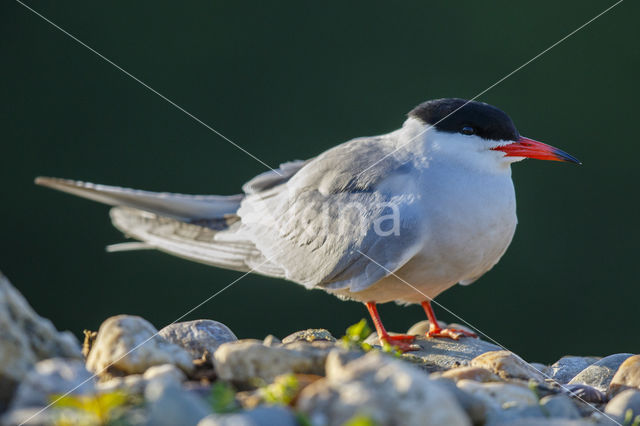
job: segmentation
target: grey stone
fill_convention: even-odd
[[[290,343],[296,341],[300,341],[313,342],[318,340],[334,342],[336,340],[327,329],[308,329],[295,332],[289,335],[282,339],[282,343]]]
[[[517,424],[522,421],[525,420],[536,426],[540,425],[545,419],[545,414],[539,405],[530,405],[528,406],[518,406],[512,407],[502,410],[494,410],[489,412],[485,425],[486,426],[503,426]]]
[[[508,351],[502,350],[498,351],[487,352],[475,358],[470,362],[472,366],[485,368],[503,378],[514,378],[528,380],[534,380],[538,382],[544,382],[545,378],[540,372],[513,353]]]
[[[167,326],[160,330],[159,335],[168,341],[182,347],[190,353],[193,359],[200,359],[206,354],[206,359],[211,359],[213,354],[221,344],[238,340],[231,330],[225,325],[217,321],[201,319],[192,321],[175,323]]]
[[[620,365],[633,354],[621,353],[605,357],[587,367],[575,376],[568,384],[585,384],[594,387],[602,392],[606,392],[612,379]]]
[[[186,380],[186,376],[183,371],[179,369],[175,366],[171,364],[162,364],[164,365],[154,366],[147,369],[143,375],[143,378],[148,381],[155,380],[169,380],[177,382],[182,382]]]
[[[632,416],[633,417],[640,415],[640,391],[633,389],[627,389],[616,395],[606,406],[604,412],[609,415],[619,420],[623,420],[627,414],[627,410],[631,410]]]
[[[99,375],[109,375],[113,370],[128,374],[142,373],[152,366],[166,364],[174,364],[187,373],[194,369],[191,356],[187,351],[157,335],[157,330],[149,322],[138,316],[120,315],[109,318],[103,322],[99,329],[97,337],[87,358],[87,368]]]
[[[13,287],[7,278],[0,272],[0,413],[4,410],[19,382],[21,382],[37,362],[44,359],[57,357],[82,359],[79,343],[70,332],[58,332],[49,320],[41,317],[34,311],[19,291]]]
[[[470,361],[476,357],[486,352],[500,350],[500,347],[479,339],[464,337],[458,340],[442,338],[428,338],[417,336],[414,343],[420,347],[420,350],[408,352],[403,355],[405,359],[421,365],[429,372],[447,370],[454,367],[469,365]],[[365,341],[373,345],[379,345],[376,333],[374,333]]]
[[[491,408],[495,410],[503,410],[515,407],[520,407],[532,405],[538,405],[538,398],[527,386],[514,383],[504,383],[496,382],[482,383],[470,380],[459,380],[456,385],[461,389],[473,395],[482,400]]]
[[[171,426],[180,425],[184,426],[197,425],[202,419],[211,414],[211,410],[203,400],[191,393],[182,389],[179,382],[171,380],[153,379],[147,385],[144,394],[148,409],[148,417],[147,424],[155,426]]]
[[[318,380],[302,390],[297,401],[297,409],[306,414],[314,425],[324,425],[343,424],[356,415],[367,415],[377,424],[396,424],[400,422],[404,425],[470,425],[470,420],[452,393],[444,386],[430,379],[414,366],[378,352],[371,352],[353,361],[343,364],[337,352],[331,352],[327,359],[326,378]]]
[[[434,372],[431,376],[434,381],[443,386],[452,394],[453,394],[458,402],[474,425],[483,424],[486,422],[487,415],[491,408],[485,401],[457,387],[454,381],[441,377],[433,378]]]
[[[567,384],[579,373],[600,359],[601,358],[595,357],[565,356],[558,360],[558,361],[551,365],[551,378],[561,384]]]
[[[276,376],[291,373],[324,374],[324,362],[329,351],[304,342],[294,342],[282,347],[267,347],[257,340],[246,339],[221,345],[214,355],[213,360],[217,374],[221,379],[231,381],[241,386],[253,386],[256,379],[269,383],[273,381]],[[313,342],[317,343],[328,343],[326,342]]]
[[[109,392],[122,391],[128,394],[140,394],[144,392],[147,382],[141,374],[134,374],[121,377],[115,377],[105,381],[101,381],[97,383],[96,387],[99,392]]]
[[[543,397],[540,401],[541,407],[547,416],[554,418],[577,419],[581,417],[580,412],[571,398],[562,394],[557,395],[551,395]]]
[[[409,328],[406,334],[410,335],[414,335],[424,337],[427,331],[429,331],[430,326],[430,322],[428,320],[424,320],[416,323]],[[437,321],[441,328],[445,328],[447,325],[445,322]]]
[[[484,368],[478,367],[464,366],[466,367],[458,367],[442,372],[431,373],[431,377],[442,377],[456,381],[466,379],[481,382],[500,382],[502,379],[490,371]]]
[[[59,409],[53,410],[42,407],[25,407],[11,410],[4,414],[0,419],[0,425],[7,426],[53,426],[61,424],[60,419],[62,414],[69,425],[91,425],[95,424],[95,417],[81,411],[72,409]]]
[[[271,426],[275,425],[282,426],[297,426],[298,423],[293,413],[288,408],[277,406],[261,406],[254,409],[238,413],[222,415],[218,414],[209,415],[201,420],[197,426]]]
[[[95,380],[85,367],[84,362],[80,360],[63,359],[58,358],[44,360],[37,363],[20,384],[14,398],[11,403],[11,409],[30,407],[43,407],[49,404],[51,396],[61,395],[69,392],[73,395],[84,395],[93,393],[95,389]]]

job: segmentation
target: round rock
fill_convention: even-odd
[[[596,357],[564,356],[555,363],[551,365],[551,378],[555,381],[561,384],[566,384],[579,373],[600,359]]]
[[[328,341],[332,342],[336,341],[336,340],[327,329],[309,329],[305,330],[298,331],[287,336],[281,342],[285,344],[297,341],[302,341],[311,342],[319,340],[322,341]]]
[[[545,413],[550,417],[554,418],[577,419],[581,417],[580,412],[571,398],[562,394],[552,395],[543,397],[540,401],[540,405]]]
[[[225,325],[216,321],[204,319],[182,322],[171,324],[160,330],[159,335],[168,341],[182,347],[190,353],[193,359],[200,359],[204,356],[209,360],[221,344],[238,340],[232,331]]]
[[[626,389],[633,388],[637,389],[640,388],[640,355],[635,355],[628,358],[621,364],[610,383],[609,388],[609,394],[614,395]]]
[[[609,402],[605,408],[605,414],[616,417],[621,420],[624,419],[630,409],[633,417],[640,415],[640,391],[632,389],[628,389],[621,392],[612,399]]]
[[[608,356],[599,360],[583,370],[572,379],[568,384],[585,384],[594,387],[603,392],[607,392],[609,386],[616,372],[622,363],[633,354],[623,353]]]
[[[113,370],[127,374],[142,373],[152,366],[164,364],[174,364],[186,372],[193,371],[192,357],[182,348],[169,342],[157,334],[155,327],[143,318],[136,316],[120,315],[106,319],[100,327],[94,344],[87,358],[87,368],[99,375],[109,374]]]
[[[543,382],[545,378],[540,372],[516,355],[511,352],[502,350],[503,351],[495,351],[487,352],[475,358],[471,362],[472,366],[485,368],[503,378],[515,378],[527,380],[533,379],[539,382]]]

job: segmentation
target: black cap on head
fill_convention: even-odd
[[[498,108],[485,103],[473,101],[469,102],[463,99],[455,98],[445,98],[423,102],[407,114],[418,119],[429,125],[433,125],[437,130],[446,132],[467,134],[465,135],[475,134],[485,139],[494,140],[518,140],[519,134],[514,124],[508,115]]]

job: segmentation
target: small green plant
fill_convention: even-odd
[[[357,323],[352,325],[347,328],[346,333],[341,339],[343,346],[348,349],[358,348],[367,351],[371,350],[372,346],[364,342],[369,335],[371,334],[371,330],[368,325],[366,320],[362,319]]]
[[[403,352],[398,349],[397,347],[392,345],[387,342],[383,342],[382,349],[382,351],[391,355],[395,357],[400,358],[403,356]]]
[[[357,323],[352,325],[347,328],[346,333],[341,339],[341,344],[347,349],[360,349],[366,352],[370,351],[375,348],[371,345],[364,342],[371,333],[371,330],[368,325],[366,320],[362,319]],[[382,352],[389,354],[395,357],[402,357],[403,353],[396,347],[386,342],[382,342]]]
[[[56,419],[56,426],[64,426],[72,424],[78,424],[78,417],[88,424],[109,425],[115,418],[118,411],[130,402],[129,395],[121,391],[116,391],[89,395],[52,395],[50,398],[54,408],[60,411],[58,419]],[[65,408],[77,412],[78,416],[72,416],[64,412]]]
[[[275,381],[271,384],[260,389],[264,401],[270,404],[285,405],[289,405],[297,395],[300,385],[297,378],[293,373],[276,377]]]
[[[625,417],[623,423],[624,426],[640,426],[640,415],[636,415],[634,419],[634,414],[632,409],[627,409],[625,413]]]
[[[376,426],[376,422],[369,416],[362,414],[357,414],[351,418],[344,423],[344,426]]]
[[[298,426],[312,426],[311,420],[310,419],[305,413],[299,412],[295,412],[295,415]]]
[[[235,399],[236,393],[234,389],[228,384],[222,381],[218,381],[213,384],[209,398],[210,406],[215,413],[221,414],[234,412],[238,410],[238,406]]]

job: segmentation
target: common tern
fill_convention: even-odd
[[[521,136],[509,116],[496,107],[484,103],[454,98],[430,100],[411,110],[401,128],[384,135],[354,139],[334,147],[313,158],[285,163],[250,180],[242,188],[242,194],[226,196],[159,193],[39,176],[35,183],[114,206],[110,212],[112,223],[126,235],[142,242],[113,245],[112,250],[150,248],[218,267],[287,279],[311,289],[321,289],[344,299],[363,302],[372,316],[380,341],[410,351],[415,336],[388,334],[381,321],[375,304],[393,301],[403,304],[422,304],[431,324],[426,336],[456,338],[476,335],[464,330],[440,328],[430,303],[432,299],[455,284],[469,285],[489,270],[500,260],[510,243],[516,228],[516,201],[510,165],[526,158],[579,163],[578,159],[552,146]]]

